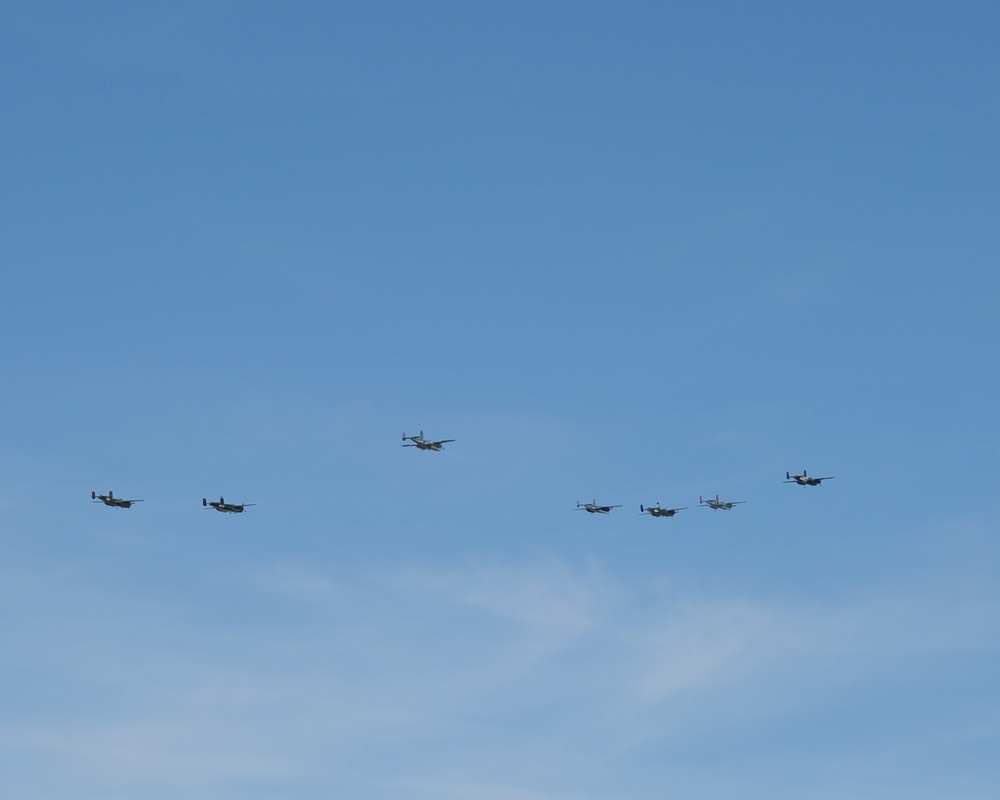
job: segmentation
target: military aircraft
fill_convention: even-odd
[[[714,510],[731,510],[735,505],[744,503],[747,501],[720,501],[719,497],[717,494],[714,499],[710,498],[706,500],[699,496],[699,504]]]
[[[796,483],[799,485],[820,486],[823,480],[833,479],[836,476],[831,476],[814,478],[807,475],[807,474],[805,469],[801,475],[792,475],[788,472],[786,472],[786,479],[785,483]]]
[[[92,491],[92,501],[99,502],[111,507],[129,509],[133,503],[143,502],[143,500],[131,500],[114,498],[113,493],[110,489],[107,495],[99,495]]]
[[[207,508],[210,507],[220,512],[237,513],[243,513],[246,507],[254,506],[256,503],[229,504],[225,502],[223,497],[217,502],[209,502],[203,496],[203,507]]]
[[[422,430],[417,436],[407,436],[404,431],[402,438],[404,442],[409,442],[411,443],[401,445],[404,447],[416,447],[422,450],[442,451],[444,443],[454,442],[454,439],[431,441],[425,440]]]
[[[648,514],[657,517],[673,517],[678,511],[687,509],[686,507],[667,509],[661,507],[658,501],[655,506],[649,507],[645,507],[640,503],[640,510],[641,514]]]
[[[596,499],[591,503],[581,504],[578,499],[576,505],[578,510],[584,510],[590,513],[595,513],[608,514],[613,508],[620,507],[620,504],[616,505],[605,505],[607,506],[596,505]]]

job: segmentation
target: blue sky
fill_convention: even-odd
[[[500,3],[10,3],[0,33],[0,199],[3,458],[0,462],[0,774],[18,798],[378,798],[487,800],[701,798],[994,798],[999,787],[1000,544],[992,500],[997,479],[998,99],[996,40],[1000,13],[993,3]],[[399,449],[401,431],[458,440],[441,454]],[[203,512],[201,496],[258,503],[242,517]],[[91,489],[146,500],[127,512],[89,504]],[[785,470],[837,476],[818,490],[782,484]],[[699,495],[747,501],[729,514],[696,508]],[[574,511],[576,499],[624,504],[605,518]],[[690,506],[672,520],[639,516],[638,505]]]

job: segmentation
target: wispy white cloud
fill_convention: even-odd
[[[925,658],[965,652],[996,654],[1000,640],[995,592],[947,587],[889,592],[821,605],[742,596],[720,597],[671,584],[665,575],[644,584],[627,583],[601,566],[548,561],[475,563],[447,567],[413,564],[355,575],[292,562],[246,570],[235,589],[231,576],[220,582],[255,607],[280,598],[282,610],[259,622],[243,617],[238,626],[198,616],[188,605],[153,602],[136,588],[123,595],[65,574],[49,594],[55,605],[35,611],[21,604],[0,669],[51,675],[50,658],[60,652],[60,680],[81,693],[99,689],[100,701],[47,705],[33,714],[8,715],[0,736],[18,760],[5,763],[18,774],[38,760],[61,765],[47,780],[52,787],[76,785],[75,797],[96,797],[116,787],[159,798],[180,790],[239,797],[238,787],[272,782],[332,792],[350,785],[358,796],[454,797],[479,798],[608,797],[599,787],[620,786],[617,797],[649,797],[662,767],[643,763],[638,754],[650,748],[691,747],[756,721],[772,728],[808,715],[823,715],[835,700],[909,672]],[[0,596],[8,615],[34,581],[9,584]],[[82,636],[72,629],[90,614],[102,619]],[[61,620],[58,610],[70,595],[78,613]],[[648,788],[635,785],[634,769],[648,772]],[[32,632],[31,620],[46,630],[45,642]]]
[[[382,579],[387,582],[440,596],[452,604],[482,611],[532,631],[579,635],[598,625],[618,601],[618,587],[593,564],[581,570],[556,561],[539,563],[517,564],[493,564],[473,563],[462,568],[445,570],[412,566],[394,573],[383,574]]]
[[[262,569],[252,571],[249,576],[250,581],[256,584],[264,591],[280,595],[292,600],[305,603],[318,604],[330,603],[349,594],[347,590],[328,573],[306,564],[283,563]]]

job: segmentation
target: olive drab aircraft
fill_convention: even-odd
[[[805,486],[820,486],[824,480],[834,479],[835,476],[817,477],[809,477],[804,469],[801,475],[793,475],[786,471],[786,479],[785,483],[794,483]]]
[[[699,496],[699,506],[706,507],[716,510],[730,510],[736,505],[745,503],[747,501],[721,501],[717,494],[714,499],[710,498],[706,500]]]
[[[596,499],[589,503],[581,504],[577,499],[576,506],[576,510],[584,510],[590,513],[608,514],[613,508],[621,507],[621,505],[597,505]]]
[[[674,508],[661,508],[660,504],[658,501],[655,506],[644,506],[640,503],[640,514],[648,514],[655,517],[671,517],[681,510],[686,510],[686,507]]]
[[[440,452],[445,445],[457,441],[451,438],[438,440],[426,439],[422,429],[417,435],[402,434],[402,447],[409,447],[421,450]],[[212,509],[222,513],[241,514],[257,503],[227,503],[221,495],[218,501],[209,501],[204,496],[202,500],[203,510]],[[110,489],[106,495],[91,491],[92,502],[101,503],[109,507],[128,509],[134,504],[145,502],[140,499],[129,499],[116,497]],[[689,507],[665,507],[658,501],[653,505],[640,504],[640,514],[655,517],[672,517]],[[796,484],[803,486],[820,486],[825,481],[834,479],[834,476],[811,477],[804,468],[800,474],[786,473],[785,483]],[[748,501],[722,501],[717,493],[714,497],[699,497],[698,506],[715,510],[731,510],[737,505],[744,504]],[[576,510],[582,510],[590,514],[599,514],[608,515],[613,509],[622,507],[622,504],[598,504],[595,497],[591,502],[581,503],[579,498],[576,502]],[[189,497],[185,504],[194,500]]]
[[[110,489],[107,495],[99,495],[93,490],[91,494],[93,502],[100,502],[110,507],[128,509],[135,503],[143,502],[143,500],[137,499],[127,499],[115,498],[112,491]]]
[[[404,443],[401,447],[415,447],[422,450],[442,451],[444,444],[456,441],[457,440],[451,439],[433,441],[425,440],[423,430],[417,436],[407,436],[404,431],[402,437],[403,441],[408,443]]]
[[[256,505],[255,503],[230,504],[225,502],[223,497],[217,502],[209,502],[203,496],[203,507],[208,508],[212,508],[219,512],[232,513],[243,513],[245,508]]]

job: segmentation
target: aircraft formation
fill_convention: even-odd
[[[457,440],[453,439],[430,440],[426,439],[422,430],[417,435],[407,436],[404,431],[402,435],[403,447],[412,447],[425,451],[439,452],[444,449],[444,445]],[[221,495],[218,501],[208,501],[206,497],[201,498],[203,509],[213,509],[222,513],[242,513],[256,503],[227,503]],[[111,489],[106,495],[91,492],[92,502],[97,502],[118,509],[129,509],[133,504],[145,501],[139,499],[127,499],[115,497]],[[786,473],[785,483],[792,483],[802,486],[821,486],[823,481],[833,479],[835,476],[811,477],[804,468],[801,474]],[[714,498],[699,497],[699,507],[727,511],[731,510],[736,506],[747,502],[743,500],[723,501],[717,493]],[[640,514],[667,518],[672,517],[688,507],[664,508],[658,500],[653,506],[640,504]],[[595,497],[591,502],[583,503],[576,501],[576,510],[582,510],[592,514],[609,514],[613,509],[622,507],[622,504],[598,504]]]

